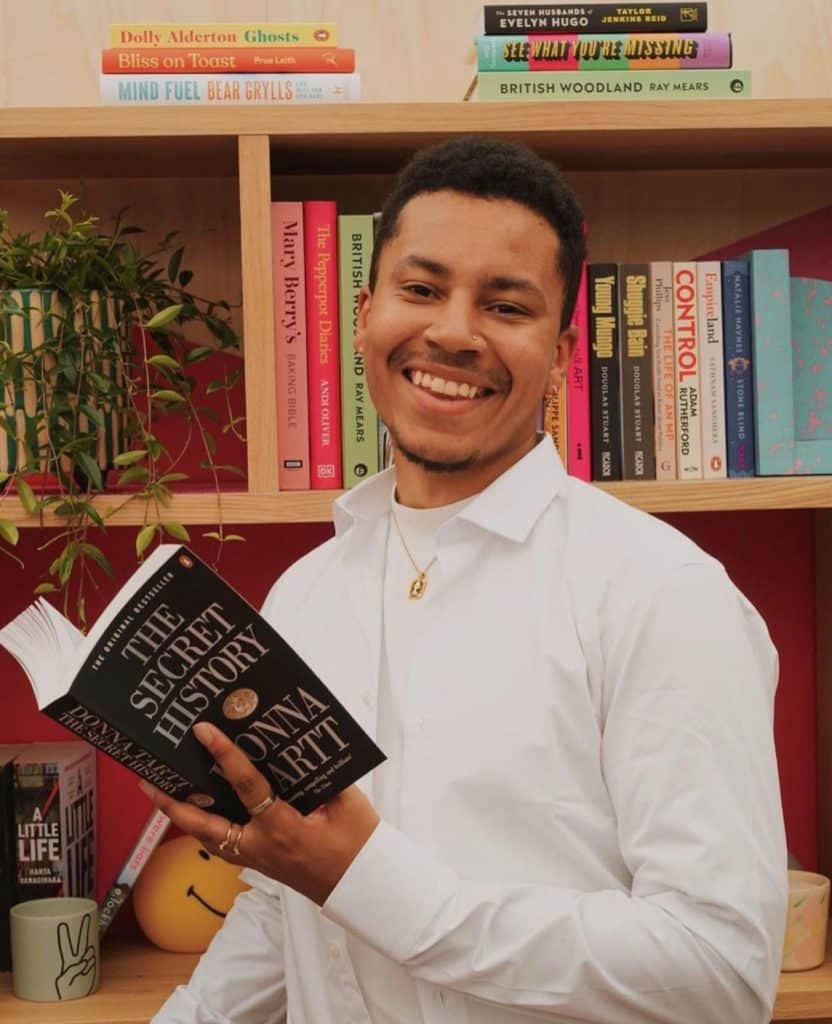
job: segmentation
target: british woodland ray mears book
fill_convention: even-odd
[[[306,814],[383,762],[385,756],[325,685],[254,608],[198,558],[180,545],[159,545],[128,580],[85,637],[43,597],[38,600],[0,631],[0,642],[19,661],[30,679],[39,709],[168,794],[242,822],[248,819],[244,808],[192,731],[193,724],[206,720],[224,731],[271,782],[276,794]]]

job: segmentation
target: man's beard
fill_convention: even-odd
[[[448,474],[468,470],[477,461],[477,454],[473,453],[456,461],[439,461],[430,459],[406,447],[398,438],[393,438],[395,449],[411,463],[424,469],[428,472],[438,474],[443,473]]]

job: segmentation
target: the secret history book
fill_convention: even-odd
[[[248,813],[192,731],[195,723],[207,720],[228,735],[270,781],[276,794],[305,815],[380,764],[385,756],[320,679],[264,618],[226,582],[183,546],[159,545],[123,586],[85,637],[43,597],[36,601],[0,631],[0,641],[25,669],[42,711],[165,792],[242,823]]]

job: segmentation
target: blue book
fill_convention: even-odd
[[[741,477],[754,476],[756,471],[752,353],[752,323],[751,319],[749,265],[748,260],[724,260],[722,264],[722,290],[725,380],[727,477]]]

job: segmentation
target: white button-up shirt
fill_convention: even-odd
[[[721,565],[672,528],[566,475],[547,438],[441,527],[438,553],[444,588],[408,687],[399,828],[382,821],[322,907],[252,871],[242,873],[253,888],[238,900],[188,985],[176,990],[153,1024],[371,1024],[348,956],[345,931],[401,966],[413,977],[425,1024],[510,1024],[543,1020],[565,1024],[762,1024],[769,1020],[778,978],[786,907],[786,853],[772,730],[777,657],[760,616],[731,583]],[[375,692],[380,668],[383,563],[390,507],[391,470],[359,486],[335,504],[336,536],[294,565],[273,588],[263,612],[372,735],[376,728]]]

